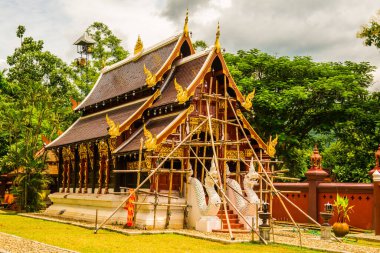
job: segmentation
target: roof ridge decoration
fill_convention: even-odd
[[[115,138],[119,136],[120,136],[120,130],[119,132],[120,125],[115,123],[115,122],[108,117],[108,112],[106,115],[106,120],[109,127],[108,130],[108,132],[111,137],[111,138]]]
[[[177,99],[179,104],[183,104],[187,101],[189,100],[190,96],[189,97],[186,87],[184,90],[182,87],[177,81],[175,77],[174,79],[174,82],[175,88],[177,92]]]
[[[152,72],[147,68],[145,64],[144,65],[144,72],[146,76],[146,80],[145,80],[148,87],[150,88],[154,86],[157,82],[157,78],[156,74],[152,74]]]
[[[267,154],[271,157],[274,157],[276,153],[276,149],[275,148],[278,142],[278,136],[276,133],[276,136],[274,140],[272,140],[272,136],[270,136],[270,138],[268,142]]]
[[[188,19],[188,10],[187,8],[185,21],[184,25],[183,34],[186,38],[187,37],[189,36]]]
[[[138,35],[138,38],[135,45],[134,51],[134,55],[136,55],[142,52],[143,50],[143,43],[141,39],[140,35]]]
[[[246,96],[244,100],[245,100],[242,104],[242,105],[245,109],[249,111],[250,109],[251,111],[252,105],[252,101],[255,95],[255,88],[253,91]]]
[[[146,150],[149,151],[155,150],[157,147],[157,136],[152,134],[146,127],[145,123],[143,127],[144,130],[145,142],[144,142]]]
[[[101,73],[106,73],[121,66],[129,63],[133,61],[136,61],[143,56],[155,51],[179,39],[182,34],[183,33],[179,33],[166,39],[159,42],[145,49],[138,55],[131,55],[124,59],[109,66],[107,66],[103,69],[102,69]]]
[[[218,20],[217,32],[216,33],[216,37],[214,45],[216,53],[220,53],[221,47],[219,39],[220,37],[220,25]]]

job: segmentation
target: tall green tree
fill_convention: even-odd
[[[253,113],[256,117],[251,122],[267,140],[270,134],[279,134],[278,157],[284,161],[285,165],[290,171],[290,175],[300,177],[307,170],[310,153],[314,143],[319,143],[322,150],[338,141],[346,144],[352,142],[349,137],[350,131],[356,131],[366,144],[361,146],[367,154],[358,158],[366,168],[347,163],[342,164],[348,172],[360,170],[360,177],[367,181],[367,169],[370,165],[375,144],[374,137],[369,137],[376,132],[376,118],[365,117],[369,111],[375,115],[377,106],[373,107],[372,98],[367,89],[372,83],[372,72],[375,68],[366,63],[343,62],[345,63],[333,62],[321,63],[315,62],[309,57],[276,57],[255,49],[247,51],[238,51],[237,55],[229,54],[224,55],[229,66],[232,74],[243,92],[247,93],[256,88],[256,96],[253,102]],[[360,181],[359,177],[337,177],[338,180],[347,181],[351,180]],[[336,172],[335,165],[330,163],[330,168]],[[346,128],[352,123],[356,127]]]
[[[71,68],[56,56],[43,49],[43,41],[37,41],[30,37],[24,38],[20,47],[16,48],[13,54],[7,58],[9,68],[6,78],[6,82],[2,84],[1,89],[2,101],[0,105],[0,130],[8,145],[7,153],[0,158],[2,170],[13,170],[17,169],[21,172],[16,179],[15,190],[19,197],[21,206],[28,211],[34,211],[40,207],[39,192],[47,184],[47,179],[43,172],[43,158],[34,156],[43,145],[40,135],[44,135],[51,139],[57,136],[58,129],[65,129],[76,117],[72,112],[69,97],[78,97],[78,90],[70,83]]]
[[[108,65],[110,65],[126,58],[130,53],[122,47],[121,44],[122,40],[115,36],[108,26],[100,22],[95,22],[87,28],[86,31],[96,42],[92,49],[92,53],[91,56],[84,66],[80,65],[76,60],[72,65],[75,73],[74,78],[76,84],[82,91],[83,95],[87,95],[96,81],[100,73],[101,69]]]

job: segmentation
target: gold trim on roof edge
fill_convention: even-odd
[[[153,73],[147,68],[145,64],[144,65],[144,72],[146,76],[146,79],[145,80],[148,87],[150,88],[156,85],[157,82],[157,78],[155,74],[151,74]]]

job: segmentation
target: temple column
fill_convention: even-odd
[[[105,188],[105,193],[108,193],[108,187],[107,176],[109,175],[109,171],[108,152],[108,146],[106,141],[102,140],[98,143],[99,164],[99,181],[98,179],[99,186],[97,194],[101,194],[102,193],[103,183],[103,175],[105,170],[106,177],[105,184],[106,184]]]
[[[86,172],[88,168],[87,153],[87,145],[83,143],[79,146],[79,169],[79,188],[78,193],[82,193],[83,184],[83,180],[84,182],[85,187],[84,191],[86,194],[87,190],[87,184],[86,182],[87,172]]]

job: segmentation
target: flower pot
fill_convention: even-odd
[[[343,223],[337,222],[333,224],[333,228],[332,228],[334,233],[336,237],[344,237],[345,235],[349,233],[349,225],[347,223]]]

